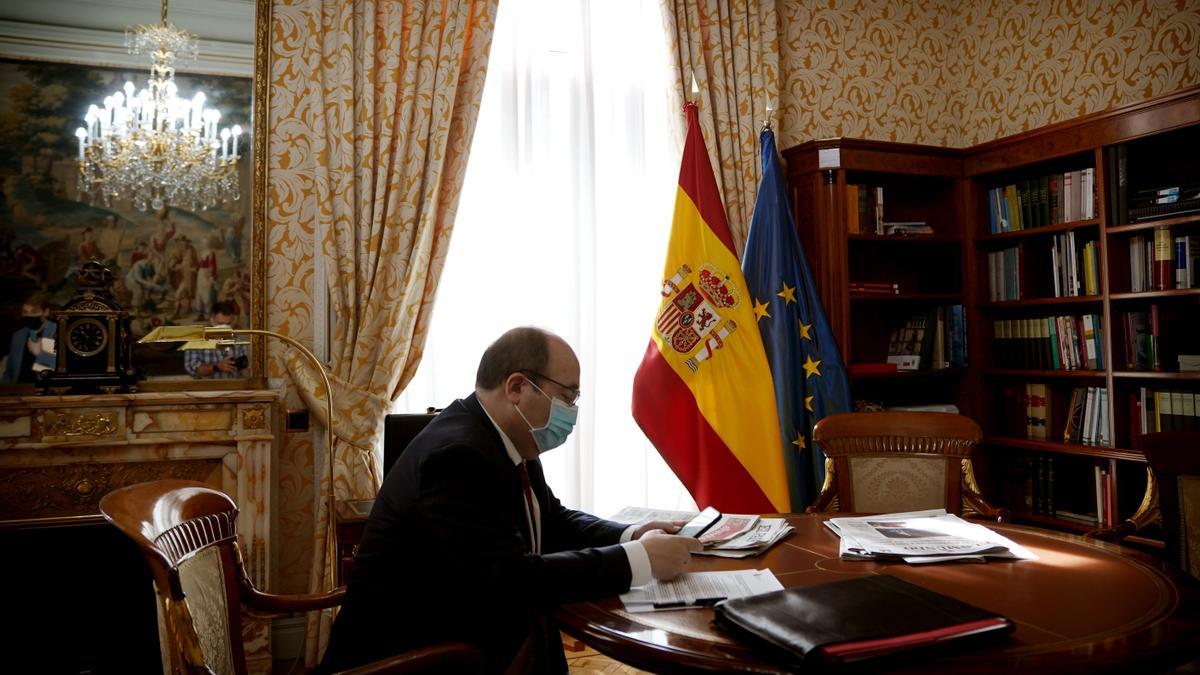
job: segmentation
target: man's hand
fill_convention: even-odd
[[[216,365],[216,369],[222,372],[228,373],[232,373],[237,371],[234,361],[232,357],[227,356],[221,359]]]
[[[692,551],[700,551],[703,545],[698,539],[667,534],[659,530],[651,530],[640,538],[650,561],[652,576],[657,579],[668,580],[675,578],[686,570],[689,562]]]
[[[651,521],[641,525],[632,532],[631,540],[637,540],[649,532],[655,530],[660,530],[669,534],[673,534],[679,531],[688,522],[684,520],[669,521],[661,520],[659,521]]]

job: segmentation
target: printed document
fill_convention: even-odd
[[[655,580],[643,586],[634,588],[619,597],[628,612],[646,612],[711,606],[721,600],[755,595],[783,589],[782,585],[769,569],[753,570],[699,572],[684,574],[670,581]]]

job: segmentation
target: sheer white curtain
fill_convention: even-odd
[[[566,444],[542,457],[549,483],[565,504],[607,516],[627,504],[693,510],[694,502],[632,420],[630,412],[631,380],[645,349],[660,296],[661,274],[676,191],[682,134],[679,112],[669,109],[669,58],[658,0],[503,0],[500,4],[486,84],[453,236],[420,369],[396,405],[396,412],[423,412],[427,405],[442,407],[472,390],[478,358],[488,343],[509,327],[531,324],[559,333],[575,347],[582,364],[579,426]]]

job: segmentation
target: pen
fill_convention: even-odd
[[[652,606],[656,609],[669,609],[693,607],[710,607],[720,601],[726,599],[723,595],[722,597],[700,598],[690,602],[681,601],[661,602],[654,602]]]

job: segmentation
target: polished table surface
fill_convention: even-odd
[[[919,657],[889,664],[902,672],[1152,672],[1200,657],[1200,590],[1194,580],[1186,579],[1156,558],[1110,544],[1018,526],[984,523],[1036,553],[1040,560],[925,565],[847,561],[838,559],[838,537],[821,524],[829,515],[793,515],[786,517],[797,531],[762,555],[738,560],[694,555],[690,571],[770,568],[786,588],[847,579],[867,574],[889,574],[1009,617],[1018,625],[1012,637],[987,648]],[[789,670],[712,625],[713,611],[706,608],[631,614],[625,611],[617,597],[562,606],[554,615],[565,631],[595,649],[632,666],[654,672],[726,672],[783,673]]]

